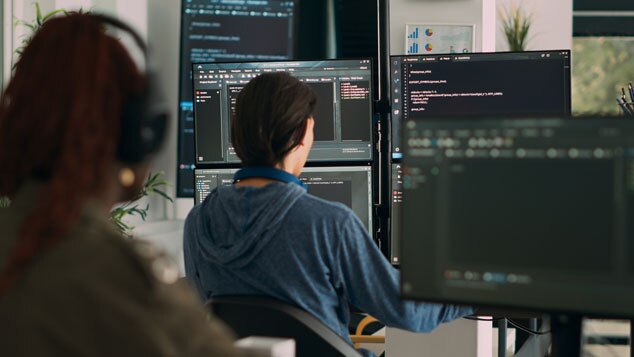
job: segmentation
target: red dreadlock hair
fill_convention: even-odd
[[[116,151],[119,134],[120,115],[125,99],[141,92],[144,79],[133,60],[119,41],[106,33],[101,22],[89,14],[72,14],[47,21],[28,44],[15,68],[15,73],[0,101],[0,196],[13,197],[25,181],[34,178],[44,179],[46,195],[41,195],[20,229],[18,239],[9,257],[8,265],[0,268],[0,293],[9,288],[34,256],[56,244],[71,228],[78,219],[84,203],[110,187],[111,173],[116,161]]]

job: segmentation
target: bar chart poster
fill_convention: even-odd
[[[416,23],[412,24],[406,24],[405,39],[405,54],[412,54],[456,53],[469,53],[473,52],[475,39],[475,25],[471,24],[433,24]]]

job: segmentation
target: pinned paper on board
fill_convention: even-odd
[[[475,33],[475,24],[436,24],[412,23],[406,24],[405,39],[405,54],[412,54],[456,53],[470,53],[474,51]]]

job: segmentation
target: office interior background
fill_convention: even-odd
[[[389,22],[381,23],[381,11],[375,2],[366,0],[292,0],[286,1],[260,1],[280,7],[277,11],[291,11],[284,15],[284,27],[275,34],[286,47],[277,56],[259,57],[258,60],[370,59],[373,72],[372,94],[376,100],[381,85],[377,71],[391,68],[380,64],[389,61],[381,51],[381,25],[389,29],[389,38],[382,45],[389,45],[389,54],[395,56],[407,54],[407,24],[469,25],[473,32],[471,52],[497,52],[510,50],[502,29],[500,12],[517,5],[533,17],[526,50],[545,54],[551,51],[570,50],[572,115],[590,114],[621,115],[616,99],[634,78],[634,5],[631,1],[551,0],[389,0]],[[193,49],[193,15],[200,5],[234,6],[241,1],[163,0],[39,0],[39,5],[44,13],[57,9],[81,9],[112,14],[133,25],[150,42],[153,58],[172,109],[172,121],[166,146],[154,163],[154,171],[163,171],[170,182],[167,193],[175,199],[173,203],[156,196],[149,199],[150,209],[147,219],[131,218],[135,236],[153,241],[165,248],[182,267],[182,222],[195,203],[195,169],[199,163],[194,159],[192,109],[192,85],[187,69],[190,61],[229,61],[239,57],[224,57]],[[381,216],[389,216],[392,193],[391,186],[378,183],[392,178],[394,166],[401,161],[388,150],[384,165],[377,164],[377,157],[367,160],[375,187],[370,189],[368,217],[376,217],[369,227],[388,260],[394,258],[388,233],[391,222]],[[4,86],[10,76],[15,53],[28,29],[16,24],[16,20],[32,21],[36,14],[32,1],[4,0],[1,8],[2,34],[0,83]],[[629,323],[617,320],[591,320],[586,323],[584,332],[595,339],[585,347],[588,354],[601,356],[625,355],[629,353]],[[437,332],[473,337],[474,342],[465,344],[470,356],[498,355],[494,345],[498,336],[489,323],[474,322],[472,327],[457,326],[454,330]],[[422,337],[395,333],[391,340],[398,355],[413,355],[421,342],[435,346],[433,341],[420,341]],[[252,30],[248,20],[239,31],[244,40]],[[373,127],[371,145],[378,146],[377,128]],[[513,350],[513,336],[509,335],[508,349]],[[390,333],[383,349],[390,350]],[[388,187],[390,192],[378,192],[380,187]],[[216,169],[201,164],[197,168]],[[238,53],[250,52],[236,49]]]

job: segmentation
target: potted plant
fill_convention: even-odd
[[[520,7],[518,3],[512,3],[508,8],[502,7],[499,12],[499,16],[501,20],[502,28],[508,44],[511,51],[525,51],[527,46],[529,32],[531,27],[532,19],[532,15],[526,12]]]

